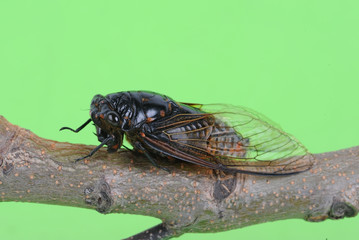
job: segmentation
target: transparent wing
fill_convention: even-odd
[[[186,103],[180,103],[199,110],[199,114],[184,114],[159,122],[158,130],[161,130],[168,138],[170,145],[177,149],[177,153],[186,153],[195,156],[204,162],[216,163],[216,169],[231,170],[241,172],[264,174],[290,174],[305,171],[311,168],[313,161],[313,157],[301,143],[289,134],[284,132],[275,124],[262,115],[246,108],[237,106],[216,104],[210,105],[206,105]]]

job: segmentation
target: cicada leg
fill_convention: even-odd
[[[128,146],[122,145],[122,147],[123,147],[127,150],[131,152],[135,151],[134,150],[127,147]]]
[[[235,173],[225,173],[224,171],[220,170],[213,170],[213,174],[216,179],[216,181],[214,185],[213,194],[213,195],[215,199],[220,201],[226,198],[235,190],[237,182],[237,174]]]
[[[145,154],[145,155],[152,164],[154,166],[163,170],[168,171],[166,172],[170,173],[170,170],[169,169],[162,166],[158,165],[156,161],[147,150],[143,147],[141,143],[137,141],[138,142],[134,142],[134,147],[139,150],[144,154]]]
[[[77,162],[86,158],[90,157],[95,153],[102,147],[108,143],[112,140],[113,140],[113,137],[111,136],[107,138],[106,138],[103,142],[90,152],[91,153],[83,157],[76,159],[75,162]]]

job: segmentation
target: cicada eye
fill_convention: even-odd
[[[111,124],[116,126],[118,125],[120,120],[118,114],[114,112],[111,112],[107,114],[107,119]]]

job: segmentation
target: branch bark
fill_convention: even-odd
[[[293,218],[300,218],[310,221],[322,221],[326,219],[337,219],[356,216],[359,206],[357,191],[359,187],[359,146],[343,150],[315,155],[315,166],[309,171],[294,175],[277,177],[273,176],[257,176],[242,174],[231,175],[221,178],[215,177],[210,169],[183,162],[175,162],[161,161],[161,165],[170,169],[171,173],[155,168],[142,156],[126,151],[115,154],[108,154],[103,148],[91,158],[76,164],[73,160],[88,153],[94,146],[58,142],[41,138],[27,130],[11,124],[4,117],[0,116],[0,189],[2,201],[20,201],[73,206],[97,210],[101,213],[128,213],[154,216],[161,219],[163,223],[128,239],[167,239],[188,232],[215,232],[238,228],[269,221]]]

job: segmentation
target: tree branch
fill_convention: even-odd
[[[165,159],[159,164],[172,170],[171,174],[165,171],[155,168],[142,156],[126,151],[115,154],[109,154],[103,149],[90,158],[76,164],[73,160],[89,153],[94,146],[58,142],[40,138],[29,131],[13,125],[0,115],[0,189],[2,201],[19,201],[72,206],[95,209],[101,213],[127,213],[153,216],[162,219],[163,223],[128,239],[167,239],[188,232],[216,232],[243,227],[263,222],[294,218],[300,218],[310,221],[321,221],[328,218],[335,219],[356,216],[359,206],[357,191],[359,186],[359,147],[315,155],[316,163],[310,171],[294,175],[277,177],[273,176],[257,176],[242,174],[231,175],[221,178],[215,177],[210,169],[183,162],[169,162]]]

